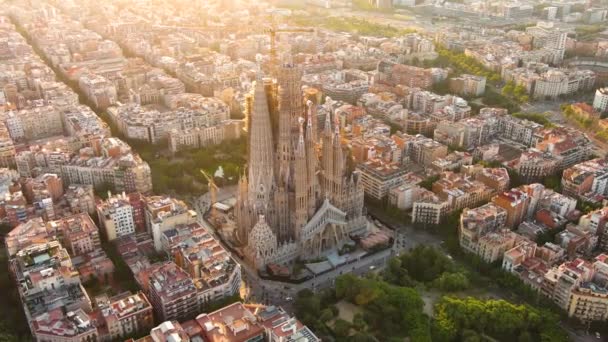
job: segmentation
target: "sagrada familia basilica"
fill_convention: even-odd
[[[364,190],[357,173],[353,169],[343,145],[339,124],[331,109],[326,116],[322,132],[318,128],[317,120],[318,94],[311,92],[304,95],[301,84],[301,70],[289,64],[284,64],[276,68],[276,78],[262,78],[258,76],[247,103],[249,136],[248,169],[239,181],[235,212],[237,223],[236,238],[243,247],[246,259],[260,269],[272,264],[288,265],[297,260],[310,260],[324,256],[351,241],[350,236],[364,233],[367,227],[367,221],[364,215]]]

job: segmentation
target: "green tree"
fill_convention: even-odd
[[[433,340],[441,342],[447,342],[451,341],[455,339],[458,333],[458,328],[453,320],[452,320],[445,307],[438,305],[435,308],[435,313],[432,328],[432,332]]]
[[[351,325],[350,323],[342,319],[338,319],[334,321],[334,326],[333,330],[337,337],[347,337],[350,335]]]
[[[513,89],[513,95],[517,97],[520,97],[526,95],[527,91],[525,87],[522,85],[516,85]]]
[[[533,336],[527,331],[524,331],[520,333],[518,337],[518,342],[532,342],[535,340],[531,337]]]
[[[444,297],[435,306],[436,315],[434,321],[436,336],[446,341],[454,338],[454,328],[461,333],[464,341],[465,337],[474,335],[465,331],[471,330],[478,334],[483,333],[499,340],[513,340],[513,336],[530,336],[532,340],[545,340],[549,337],[557,341],[567,340],[567,334],[558,326],[558,317],[547,311],[534,308],[527,305],[518,305],[501,300],[479,300],[471,297],[465,298]]]
[[[418,184],[419,186],[424,188],[428,190],[430,190],[432,189],[432,185],[439,179],[439,176],[437,174],[436,176],[432,176],[427,178]]]
[[[501,92],[503,95],[508,96],[513,94],[514,88],[514,84],[510,81],[506,83],[506,84],[503,88]]]
[[[462,333],[462,341],[465,342],[481,342],[482,340],[481,336],[475,331],[470,329],[465,329]]]
[[[295,311],[297,316],[301,318],[305,322],[314,322],[320,316],[321,310],[321,303],[319,297],[314,295],[310,290],[306,289],[299,292],[294,305]]]
[[[411,251],[400,256],[400,261],[402,266],[414,280],[424,282],[431,282],[438,278],[442,273],[446,272],[455,271],[455,264],[441,252],[433,247],[420,245]]]
[[[523,95],[519,97],[519,102],[521,103],[525,103],[529,102],[530,99],[528,95]]]
[[[365,331],[367,327],[367,325],[362,314],[360,313],[356,313],[353,318],[353,328],[358,331]]]
[[[561,180],[562,176],[561,173],[557,174],[546,177],[543,180],[543,184],[545,187],[559,192],[561,189]]]
[[[468,289],[470,285],[468,277],[462,273],[452,273],[444,272],[435,282],[437,287],[443,291],[452,292],[456,291],[460,291]]]
[[[357,332],[356,334],[350,337],[350,341],[355,342],[377,342],[377,340],[371,334],[364,332]]]
[[[328,307],[321,312],[320,318],[319,316],[320,321],[324,322],[328,322],[332,320],[334,316],[332,311]]]

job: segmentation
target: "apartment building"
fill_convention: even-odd
[[[413,203],[412,210],[412,223],[430,224],[435,225],[440,224],[443,219],[449,214],[451,210],[449,202],[441,199],[437,195],[429,195],[422,198]]]
[[[519,119],[512,116],[502,116],[498,123],[498,130],[500,137],[504,138],[508,140],[522,144],[528,147],[534,146],[536,143],[536,133],[543,129],[543,126],[532,121]]]
[[[175,320],[171,321],[166,321],[151,330],[149,336],[143,338],[141,342],[172,341],[170,340],[189,342],[190,338],[181,324],[178,321]]]
[[[429,89],[433,83],[433,77],[431,69],[426,69],[408,65],[400,64],[383,60],[378,65],[377,72],[378,70],[378,81],[394,85],[404,85],[413,88]]]
[[[96,113],[92,111],[90,107],[82,105],[75,105],[66,109],[61,112],[62,116],[64,131],[69,136],[79,137],[90,143],[98,139],[111,136],[110,128]]]
[[[48,223],[50,230],[56,232],[65,246],[72,256],[77,256],[90,253],[101,248],[101,244],[99,236],[99,232],[97,227],[91,218],[87,213],[81,213],[69,217],[54,221]]]
[[[11,137],[8,129],[4,123],[0,121],[0,167],[14,167],[16,162],[15,159],[16,151],[14,143]]]
[[[598,111],[600,112],[604,112],[608,111],[608,87],[603,87],[605,88],[599,88],[596,90],[593,102],[593,108]]]
[[[541,181],[545,178],[554,174],[559,170],[559,166],[561,163],[561,159],[555,158],[552,154],[543,152],[536,149],[530,149],[523,152],[513,166],[514,170],[520,175],[525,182],[534,182]]]
[[[89,73],[81,76],[78,80],[78,84],[80,89],[96,108],[104,110],[117,103],[117,92],[116,87],[112,83],[102,76],[98,74]]]
[[[570,292],[571,296],[568,307],[568,316],[576,318],[584,322],[605,321],[608,317],[608,290],[592,282],[585,282]]]
[[[57,144],[52,142],[42,145],[37,145],[31,146],[27,149],[16,154],[15,159],[17,170],[22,177],[35,177],[43,173],[52,173],[60,175],[66,184],[66,180],[61,173],[61,166],[70,162],[70,161],[73,156],[72,150],[57,140]]]
[[[561,181],[562,187],[562,192],[566,195],[577,197],[594,201],[608,195],[608,165],[605,159],[597,158],[576,164],[564,170]]]
[[[566,47],[567,32],[558,28],[551,22],[538,22],[536,26],[528,27],[526,28],[526,32],[533,37],[533,47],[539,49],[543,49],[551,53],[552,57],[550,62],[554,64],[560,64],[563,60]]]
[[[178,320],[182,320],[194,317],[198,313],[200,308],[198,294],[195,284],[189,274],[182,269],[173,262],[158,262],[136,274],[137,281],[146,294],[152,306],[157,317],[164,321]]]
[[[21,301],[34,338],[41,341],[55,341],[78,342],[88,339],[97,339],[97,330],[91,322],[86,313],[91,311],[91,302],[79,279],[78,273],[73,266],[67,250],[57,241],[50,241],[31,245],[17,252],[11,261],[10,270],[17,284]]]
[[[61,178],[56,174],[44,173],[35,178],[27,178],[22,181],[22,189],[25,196],[29,202],[37,202],[45,198],[50,197],[54,202],[58,202],[64,195],[63,182]]]
[[[418,201],[413,204],[412,218],[414,222],[438,224],[448,214],[454,211],[478,206],[483,202],[489,200],[495,190],[476,180],[469,175],[458,174],[450,171],[442,172],[440,179],[431,185],[434,196],[429,196]]]
[[[56,232],[50,230],[41,217],[37,217],[26,222],[18,225],[5,235],[4,242],[8,256],[11,257],[21,250],[31,245],[40,243],[44,243],[51,239],[52,235]]]
[[[177,265],[187,272],[193,280],[198,292],[199,303],[204,307],[208,304],[239,293],[241,284],[241,271],[240,266],[209,232],[197,222],[189,225],[180,225],[168,230],[164,231],[162,238],[163,249]]]
[[[95,298],[97,310],[93,312],[93,316],[97,318],[97,328],[99,332],[100,341],[115,341],[121,339],[152,329],[154,323],[153,310],[152,306],[144,294],[140,292],[134,294],[126,292],[112,297],[104,295]]]
[[[475,180],[480,182],[484,184],[492,189],[496,192],[501,192],[507,190],[510,182],[510,178],[507,169],[503,168],[493,168],[477,167],[477,165],[472,165],[468,167],[464,166],[460,171],[473,176]]]
[[[434,196],[434,194],[428,190],[408,181],[403,185],[392,188],[389,192],[388,198],[389,200],[389,204],[399,209],[404,210],[408,210],[412,209],[414,203],[419,201],[420,199],[432,196]]]
[[[192,103],[187,103],[187,107],[182,107],[166,110],[157,106],[143,106],[136,103],[131,103],[109,108],[108,111],[112,120],[126,137],[149,142],[155,144],[167,139],[171,130],[183,131],[187,131],[199,128],[201,129],[215,126],[229,119],[230,113],[230,107],[222,101],[216,98],[206,98],[202,99],[194,98]]]
[[[83,309],[78,309],[64,313],[62,308],[55,308],[38,316],[30,322],[33,337],[38,341],[61,342],[71,342],[94,341],[98,340],[99,336],[97,329],[87,313]]]
[[[437,159],[446,157],[448,153],[448,147],[433,140],[420,135],[415,136],[409,136],[406,141],[405,153],[403,154],[409,157],[411,161],[419,164],[425,167],[432,167],[432,163]]]
[[[100,228],[104,230],[107,238],[110,241],[136,232],[136,213],[128,197],[124,192],[110,197],[97,205],[97,212],[100,224]]]
[[[280,307],[272,306],[265,306],[267,307],[260,308],[248,307],[249,310],[252,311],[264,328],[267,342],[284,342],[301,340],[305,340],[311,342],[319,342],[321,341],[308,327],[304,325],[296,318],[291,316]]]
[[[5,122],[7,128],[12,139],[18,141],[26,141],[39,139],[63,134],[63,124],[61,114],[54,106],[48,105],[41,105],[28,108],[15,112],[9,112]]]
[[[471,253],[477,254],[479,247],[479,239],[483,236],[489,233],[501,230],[505,225],[507,217],[507,211],[493,203],[489,203],[473,209],[464,209],[460,217],[459,231],[459,241],[462,248]]]
[[[579,91],[584,91],[593,89],[596,81],[596,73],[590,70],[573,70],[551,69],[541,75],[534,81],[534,88],[533,97],[537,99],[544,99],[546,98],[555,99],[560,96],[573,94]]]
[[[144,338],[140,341],[168,341],[170,336],[181,341],[237,342],[258,342],[262,341],[275,342],[303,341],[320,342],[311,330],[294,317],[285,312],[281,307],[247,304],[236,302],[212,312],[199,314],[196,318],[180,323],[166,321],[150,331],[150,336]]]
[[[0,203],[0,207],[4,206],[4,213],[6,218],[8,222],[11,227],[15,227],[21,223],[23,223],[34,217],[34,212],[32,207],[28,205],[26,199],[23,195],[21,191],[18,191],[6,196],[3,203]]]
[[[170,151],[174,153],[184,149],[199,148],[212,145],[216,145],[226,140],[231,140],[240,138],[243,132],[244,121],[240,120],[227,120],[213,126],[200,127],[183,130],[175,129],[170,130],[167,134]]]
[[[139,155],[134,153],[128,145],[119,139],[113,137],[101,140],[101,151],[100,155],[96,155],[92,150],[86,148],[81,150],[79,155],[74,156],[68,161],[59,161],[59,166],[62,178],[69,184],[90,184],[94,186],[103,186],[110,185],[117,192],[133,192],[148,193],[152,191],[151,172],[150,167]]]
[[[498,231],[489,233],[480,237],[477,242],[477,249],[476,254],[483,260],[489,264],[502,259],[505,252],[514,247],[522,237],[516,233],[508,229],[503,229]]]
[[[502,257],[502,269],[508,272],[514,273],[517,267],[519,266],[527,260],[535,257],[537,252],[537,246],[535,242],[531,240],[523,240],[517,244],[512,248],[504,252],[504,254]]]
[[[195,320],[198,326],[203,327],[200,334],[206,341],[213,342],[229,341],[234,342],[261,341],[265,341],[265,329],[262,323],[256,317],[252,311],[248,310],[244,304],[240,303],[235,303],[210,313],[198,315]]]
[[[388,194],[391,188],[397,187],[403,184],[405,180],[405,176],[407,172],[403,167],[396,163],[386,163],[378,159],[374,159],[372,160],[368,160],[357,165],[357,169],[360,173],[361,178],[360,179],[364,188],[365,194],[375,199],[380,200],[384,199]]]
[[[481,182],[475,180],[471,177],[448,171],[442,173],[440,179],[433,183],[432,187],[432,191],[440,198],[448,202],[452,211],[475,207],[485,201],[489,200],[494,191]]]
[[[590,212],[580,217],[578,226],[587,231],[591,232],[599,237],[599,242],[598,242],[600,249],[604,252],[608,250],[608,229],[606,229],[606,224],[608,221],[608,207],[604,207]]]
[[[514,230],[525,219],[530,203],[530,196],[522,189],[515,188],[501,193],[500,193],[492,198],[492,203],[506,210],[507,216],[505,226]]]
[[[454,151],[446,156],[445,158],[439,158],[432,162],[432,168],[438,172],[451,171],[458,171],[464,166],[468,166],[473,163],[473,159],[471,155],[467,152]]]
[[[466,145],[465,140],[465,136],[467,129],[465,125],[459,122],[441,121],[437,125],[433,133],[433,139],[438,142],[446,145],[461,148],[465,148]]]
[[[373,159],[379,159],[387,163],[391,163],[391,162],[400,164],[402,161],[402,151],[393,140],[387,137],[379,136],[375,132],[370,134],[373,137],[357,137],[350,141],[352,155],[355,162],[360,163]]]
[[[540,151],[551,154],[554,158],[558,160],[558,169],[562,170],[587,160],[592,154],[593,144],[586,134],[573,128],[563,126],[559,126],[550,129],[546,129],[541,131],[537,134],[539,138],[536,144],[535,148]]]
[[[173,228],[178,225],[188,225],[196,222],[196,212],[189,209],[185,202],[166,196],[149,196],[144,201],[144,208],[147,230],[152,236],[156,250],[161,251],[162,247],[161,240],[163,232]]]
[[[66,188],[63,198],[67,203],[68,206],[73,214],[83,213],[87,213],[91,214],[95,213],[96,209],[94,190],[92,185],[71,185]]]
[[[560,307],[569,312],[570,303],[573,292],[582,284],[592,280],[593,272],[593,265],[587,261],[580,259],[573,259],[549,270],[544,276],[541,289],[541,293],[551,299]]]
[[[370,85],[368,80],[357,79],[348,82],[340,81],[330,81],[323,84],[322,89],[323,93],[332,99],[339,101],[343,101],[352,104],[356,104],[361,96],[369,91],[369,87]]]
[[[477,97],[483,95],[485,91],[486,81],[486,77],[482,76],[473,75],[467,74],[462,74],[462,75],[449,79],[449,86],[451,91],[457,94],[465,96]]]

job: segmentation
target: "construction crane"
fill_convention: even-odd
[[[265,33],[269,35],[270,41],[270,60],[272,71],[273,73],[278,65],[278,59],[276,47],[276,34],[286,32],[293,33],[302,32],[313,33],[316,31],[311,28],[277,28],[273,21],[272,26],[264,30]]]
[[[208,182],[208,187],[210,195],[210,209],[211,221],[215,224],[218,217],[217,216],[217,210],[214,205],[217,201],[217,196],[218,188],[216,184],[215,183],[214,178],[209,176],[202,168],[200,171],[207,180]]]
[[[274,68],[278,67],[278,59],[276,45],[276,37],[277,33],[296,33],[300,32],[305,33],[314,33],[316,29],[310,28],[277,28],[276,25],[274,14],[270,18],[271,25],[263,30],[263,34],[268,34],[270,39],[270,58],[271,70],[273,74],[276,69]],[[199,30],[209,30],[209,27],[195,26],[185,26],[163,25],[157,24],[152,26],[154,28],[178,29]]]

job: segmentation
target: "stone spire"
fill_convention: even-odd
[[[332,123],[333,102],[331,98],[327,97],[326,102],[329,108],[326,115],[325,120],[323,139],[322,146],[322,159],[323,181],[323,191],[325,191],[324,196],[331,196],[330,192],[334,190],[333,189],[331,182],[334,172],[333,148],[332,147],[333,143],[332,126],[331,121]]]
[[[310,100],[306,102],[307,108],[306,142],[305,143],[306,147],[307,167],[307,176],[309,189],[308,190],[308,202],[309,206],[308,211],[308,216],[311,218],[318,205],[319,191],[318,187],[317,166],[318,162],[317,157],[316,142],[316,133],[312,121],[317,119],[313,115],[313,111],[315,108],[315,104]]]
[[[306,223],[308,219],[309,204],[308,199],[309,187],[308,182],[306,149],[304,139],[304,119],[301,117],[299,121],[300,125],[300,130],[298,142],[296,149],[295,164],[295,220],[293,229],[294,229],[293,235],[296,240],[298,240],[301,229]]]
[[[340,181],[344,174],[345,163],[341,140],[340,127],[338,119],[336,119],[335,127],[335,131],[333,137],[332,143],[333,147],[333,165],[334,177],[336,181]]]
[[[268,205],[269,197],[270,192],[274,185],[273,164],[274,161],[272,131],[268,103],[263,83],[259,76],[254,87],[252,112],[250,113],[250,117],[249,152],[248,160],[249,164],[248,176],[249,186],[249,201],[254,204],[254,208],[258,213],[264,207]]]
[[[289,189],[293,189],[293,180],[289,179],[293,176],[293,171],[294,149],[297,144],[298,132],[298,119],[303,115],[303,104],[301,88],[301,73],[299,69],[291,65],[285,64],[278,68],[278,75],[277,80],[279,88],[279,97],[280,101],[279,112],[279,128],[277,146],[277,157],[279,170],[279,185],[286,184]]]

